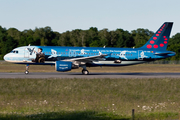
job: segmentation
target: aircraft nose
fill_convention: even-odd
[[[7,61],[9,57],[9,55],[7,54],[2,58],[6,61]]]

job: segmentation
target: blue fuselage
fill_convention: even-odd
[[[43,64],[45,65],[54,64],[56,60],[57,61],[61,61],[70,59],[81,58],[85,58],[102,55],[107,55],[102,58],[93,59],[91,62],[86,62],[88,67],[89,66],[115,66],[128,65],[137,64],[145,62],[152,61],[159,59],[162,59],[176,55],[175,54],[175,52],[167,51],[159,51],[137,48],[110,48],[90,47],[67,47],[47,46],[22,46],[24,47],[19,47],[14,49],[11,53],[6,54],[4,57],[5,60],[11,62],[25,64],[29,63],[30,64]],[[44,55],[45,61],[42,63],[36,62],[38,61],[32,61],[36,59],[36,52],[34,51],[38,51],[39,48],[41,48]]]

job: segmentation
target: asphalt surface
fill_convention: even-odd
[[[64,72],[63,73],[61,72],[42,73],[38,72],[34,73],[30,73],[27,75],[26,75],[23,73],[5,73],[1,72],[0,74],[0,78],[180,78],[180,73],[91,73],[88,75],[83,75],[80,73]]]

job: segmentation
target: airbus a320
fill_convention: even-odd
[[[26,67],[25,74],[29,74],[29,65],[55,65],[55,70],[59,72],[70,71],[73,69],[78,69],[76,68],[82,67],[82,74],[86,74],[84,75],[90,74],[86,67],[105,66],[124,66],[138,64],[153,61],[170,57],[174,56],[176,53],[172,51],[166,51],[167,47],[171,30],[172,28],[173,23],[171,22],[165,22],[147,42],[146,44],[139,48],[125,48],[101,47],[71,47],[49,46],[27,46],[19,47],[14,49],[9,53],[4,56],[4,60],[8,62],[11,62],[19,64],[24,64],[28,65]]]

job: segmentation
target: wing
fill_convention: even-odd
[[[72,62],[76,61],[81,62],[87,62],[85,63],[99,60],[104,60],[104,56],[108,56],[106,54],[102,54],[100,55],[95,56],[85,57],[78,58],[66,59],[62,61],[71,61]]]

